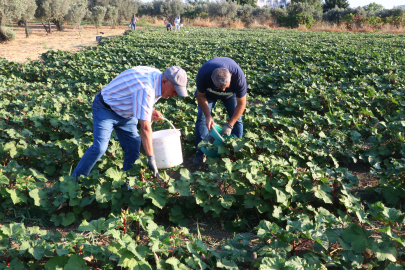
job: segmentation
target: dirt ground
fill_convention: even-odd
[[[25,31],[24,27],[20,27],[16,24],[6,25],[16,33],[16,39],[10,42],[0,43],[0,57],[6,58],[9,61],[13,61],[21,63],[28,61],[27,58],[34,60],[39,60],[42,53],[44,53],[50,50],[59,50],[75,52],[80,50],[84,47],[97,45],[96,36],[101,36],[105,37],[110,36],[121,35],[128,29],[128,25],[118,25],[114,30],[109,26],[103,26],[99,29],[100,33],[98,35],[95,27],[91,25],[83,25],[81,31],[81,36],[80,36],[77,28],[73,29],[73,26],[67,25],[63,31],[57,31],[55,26],[52,26],[52,34],[48,35],[47,34],[43,26],[39,23],[28,23],[29,30],[33,33],[26,39]]]

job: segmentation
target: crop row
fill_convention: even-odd
[[[119,215],[124,207],[134,214],[140,208],[164,216],[176,225],[187,226],[190,217],[201,218],[207,214],[231,232],[246,232],[259,225],[271,231],[263,241],[272,247],[256,254],[260,263],[271,261],[283,269],[290,269],[290,261],[312,265],[321,264],[329,267],[396,269],[394,263],[403,263],[404,240],[401,233],[404,216],[402,212],[404,170],[404,63],[402,35],[305,32],[256,30],[236,30],[191,28],[189,33],[167,33],[157,28],[101,40],[100,45],[74,54],[62,51],[44,53],[42,61],[19,64],[3,61],[0,65],[0,92],[4,98],[0,103],[0,218],[7,219],[11,210],[24,208],[49,213],[49,219],[55,226],[77,224],[81,219],[92,220],[91,206]],[[244,115],[245,135],[243,139],[231,139],[226,146],[220,148],[221,159],[208,159],[207,172],[177,168],[162,173],[162,181],[154,181],[146,168],[145,157],[140,158],[128,173],[121,172],[123,153],[114,134],[107,152],[88,177],[79,184],[68,176],[92,140],[91,102],[94,96],[102,87],[123,70],[138,65],[147,65],[162,69],[173,64],[183,67],[188,72],[190,97],[156,104],[157,108],[181,130],[184,155],[186,159],[193,155],[194,123],[196,116],[195,79],[198,69],[205,61],[218,56],[232,57],[242,67],[248,82],[248,106]],[[356,163],[369,168],[379,182],[378,186],[367,189],[373,199],[366,200],[357,193],[359,179],[348,170]],[[262,247],[252,247],[252,243],[241,236],[232,240],[250,247],[250,253],[233,252],[248,260]],[[226,113],[219,106],[213,111],[216,123],[225,123]],[[131,193],[119,188],[125,181],[135,188]],[[167,128],[166,123],[155,123],[154,129]],[[246,266],[242,261],[236,266],[256,269],[256,265]],[[377,230],[372,227],[381,223],[386,224]],[[232,269],[214,262],[215,267]],[[237,262],[233,255],[225,259]]]

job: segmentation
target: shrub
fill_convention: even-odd
[[[285,8],[275,7],[270,10],[271,18],[276,21],[279,21],[279,19],[281,16],[285,16],[287,13],[287,12]]]
[[[253,10],[251,14],[257,19],[262,21],[271,19],[272,16],[270,12],[271,8],[267,7],[258,7]]]
[[[308,28],[310,28],[314,25],[315,21],[313,14],[316,14],[317,17],[319,17],[319,12],[315,12],[315,11],[314,7],[306,3],[293,3],[289,5],[288,4],[287,10],[288,14],[287,16],[283,15],[279,17],[279,22],[284,25],[288,27],[296,28],[300,25],[304,25]]]
[[[4,27],[0,29],[0,42],[9,41],[13,40],[17,37],[16,36],[15,32],[7,28],[4,28]]]
[[[384,18],[394,16],[403,16],[405,12],[405,9],[401,8],[395,8],[388,10],[386,9],[379,11],[374,14],[377,16],[381,16],[379,17]]]
[[[341,12],[345,9],[338,8],[340,7],[336,7],[332,9],[331,9],[323,15],[323,20],[329,22],[339,22],[340,16],[341,18]]]
[[[141,19],[137,22],[137,26],[145,27],[152,26],[154,25],[146,20],[142,19]]]

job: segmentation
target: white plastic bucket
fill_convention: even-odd
[[[164,169],[173,167],[182,164],[183,160],[180,137],[180,130],[175,128],[171,122],[164,118],[163,119],[169,122],[174,129],[169,129],[153,132],[152,137],[152,142],[156,163],[158,169]]]

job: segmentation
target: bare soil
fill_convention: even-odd
[[[28,25],[29,31],[31,32],[30,36],[26,38],[24,27],[19,27],[17,24],[7,25],[9,29],[13,30],[16,34],[16,39],[8,42],[0,43],[0,56],[8,60],[23,63],[28,61],[27,57],[32,60],[39,60],[42,53],[44,53],[50,50],[60,50],[74,52],[78,51],[88,46],[97,46],[96,36],[104,36],[102,37],[121,35],[127,30],[129,29],[127,25],[118,25],[114,30],[109,26],[104,26],[100,27],[98,35],[96,28],[91,25],[85,25],[81,26],[81,36],[79,35],[79,31],[71,25],[66,25],[64,31],[57,31],[55,26],[52,26],[52,34],[47,34],[42,24],[34,22],[29,22]]]

